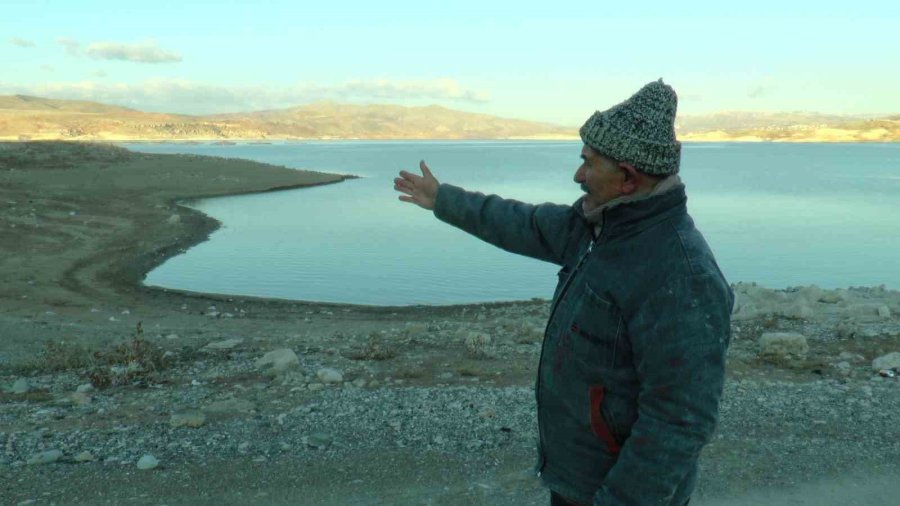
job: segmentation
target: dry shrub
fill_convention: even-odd
[[[397,355],[396,349],[377,332],[372,332],[368,337],[367,342],[360,347],[346,352],[344,356],[353,360],[368,360],[381,361],[393,358]]]
[[[81,370],[82,375],[87,377],[95,387],[99,388],[152,380],[158,373],[169,365],[169,358],[159,346],[144,340],[142,326],[139,322],[133,335],[128,339],[114,345],[108,350],[92,350],[80,344],[68,340],[47,342],[40,353],[33,369],[52,372],[68,370]]]
[[[470,332],[464,337],[464,343],[468,357],[482,359],[494,358],[496,355],[495,351],[492,345],[492,340],[490,336],[484,333]]]

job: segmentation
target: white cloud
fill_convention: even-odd
[[[37,45],[32,41],[28,40],[17,37],[13,37],[9,39],[10,43],[16,46],[24,48],[34,47]]]
[[[182,61],[182,57],[178,54],[164,50],[158,47],[155,42],[145,42],[133,44],[126,43],[104,42],[91,43],[84,52],[89,56],[96,59],[130,61],[130,62],[155,64],[157,63],[178,62]]]
[[[55,67],[51,65],[47,64],[42,64],[40,67],[41,70],[48,72],[53,72],[55,71]]]
[[[65,48],[67,53],[71,56],[75,56],[79,55],[80,51],[80,43],[72,39],[64,37],[57,38],[57,43],[61,45]]]
[[[260,86],[242,87],[229,87],[189,81],[155,80],[134,84],[96,82],[92,81],[47,83],[28,85],[16,85],[0,82],[0,94],[25,94],[53,98],[86,100],[118,105],[149,111],[191,114],[209,114],[285,108],[320,100],[332,100],[340,102],[357,102],[415,104],[424,103],[482,103],[488,101],[488,95],[464,87],[455,80],[446,78],[434,80],[396,81],[385,79],[351,81],[335,85],[299,84],[295,86],[277,88]]]

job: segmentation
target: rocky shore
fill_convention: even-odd
[[[139,155],[114,149],[60,154],[43,145],[26,155],[4,145],[0,155],[0,229],[2,233],[0,341],[0,504],[547,504],[547,495],[530,471],[536,434],[533,383],[549,300],[444,307],[372,307],[208,295],[143,288],[138,283],[147,269],[205,237],[217,224],[176,204],[180,199],[338,181],[340,177],[202,157]],[[883,287],[770,289],[739,283],[721,424],[702,457],[696,504],[892,504],[899,495],[900,293]]]

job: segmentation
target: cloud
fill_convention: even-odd
[[[32,41],[28,40],[17,37],[13,37],[9,39],[10,43],[16,46],[24,48],[34,47],[37,45]]]
[[[146,42],[133,44],[108,42],[97,42],[91,44],[86,48],[85,53],[89,56],[96,59],[111,60],[119,60],[140,63],[147,63],[154,64],[159,63],[178,62],[182,61],[182,57],[178,54],[158,48],[155,42]]]
[[[53,72],[55,71],[55,67],[51,65],[47,64],[42,64],[40,67],[41,70],[48,72]]]
[[[80,43],[72,39],[64,37],[57,38],[57,43],[61,45],[65,48],[67,53],[71,56],[78,56],[80,53]]]
[[[357,80],[331,85],[302,84],[277,88],[262,86],[230,87],[180,80],[154,80],[133,84],[96,82],[92,81],[46,83],[30,85],[16,85],[0,82],[0,94],[23,94],[53,98],[85,100],[125,106],[146,111],[192,114],[211,114],[285,108],[321,100],[331,100],[343,102],[394,103],[413,105],[425,103],[483,103],[489,100],[488,94],[465,88],[454,79],[445,78],[429,80],[397,81],[385,79]]]
[[[92,77],[96,77],[101,78],[107,77],[107,73],[104,71],[100,70],[96,70],[90,74]]]

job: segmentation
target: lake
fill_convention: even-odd
[[[152,153],[187,153],[248,159],[302,169],[357,175],[362,178],[320,187],[201,200],[189,204],[224,223],[209,239],[147,274],[146,285],[203,292],[375,305],[446,304],[549,298],[556,282],[556,266],[498,250],[434,218],[431,213],[398,200],[392,180],[400,169],[418,172],[418,160],[425,159],[439,181],[523,201],[572,204],[581,194],[572,177],[579,162],[580,142],[514,141],[329,141],[231,145],[153,144],[124,144],[131,150]],[[827,288],[883,284],[898,290],[900,283],[900,144],[685,143],[680,171],[687,188],[689,212],[705,236],[729,282],[749,281],[774,288],[814,284]]]

